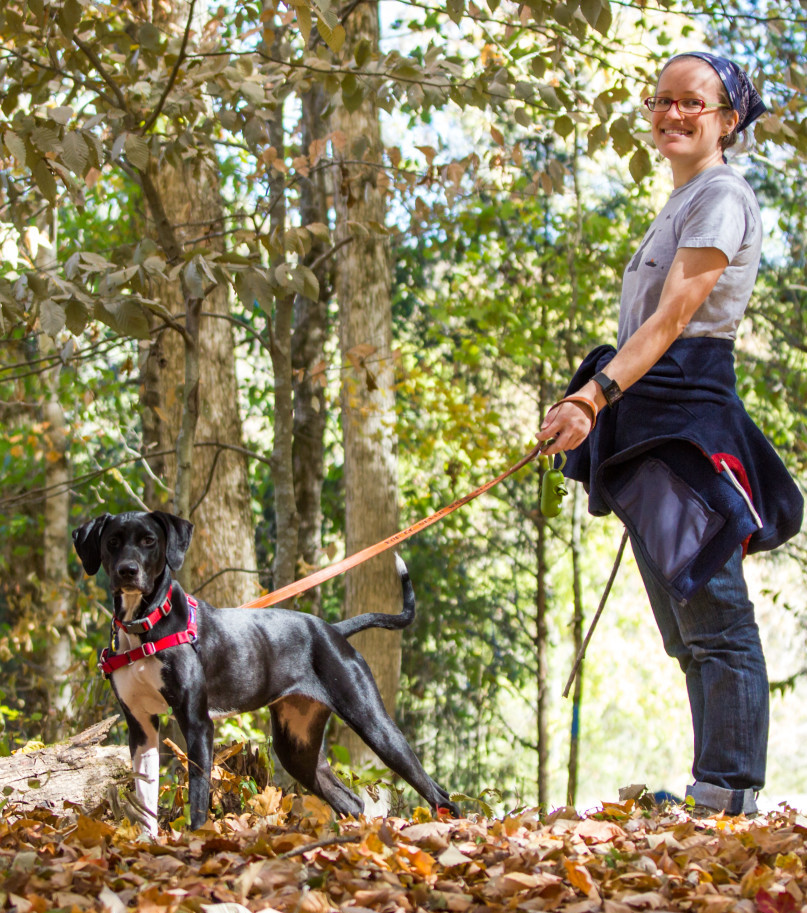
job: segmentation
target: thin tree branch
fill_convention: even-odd
[[[186,57],[186,51],[189,38],[196,0],[190,0],[188,16],[181,46],[171,74],[156,107],[146,122],[142,130],[143,134],[147,134],[161,113],[168,96],[176,81],[180,66],[184,61]]]
[[[104,82],[111,90],[117,101],[119,107],[128,114],[131,114],[126,98],[123,94],[118,86],[107,72],[101,60],[92,48],[84,42],[74,33],[72,37],[74,42],[90,61],[98,72]]]

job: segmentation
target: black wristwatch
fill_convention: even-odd
[[[610,378],[604,372],[600,372],[593,376],[593,380],[601,387],[604,396],[609,407],[614,406],[624,395],[616,381]]]

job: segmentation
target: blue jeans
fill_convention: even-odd
[[[694,730],[694,760],[692,772],[696,782],[686,790],[698,804],[733,814],[757,812],[755,794],[764,786],[769,718],[769,688],[765,662],[758,630],[742,571],[741,547],[717,574],[685,604],[678,603],[661,587],[645,564],[637,548],[633,549],[667,653],[678,661],[685,674]]]

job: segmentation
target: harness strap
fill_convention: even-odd
[[[130,622],[123,622],[116,618],[114,620],[115,625],[119,628],[131,634],[141,634],[148,633],[160,619],[169,614],[172,606],[171,598],[172,594],[172,585],[170,585],[165,599],[162,604],[158,606],[145,618]]]
[[[114,671],[177,645],[188,643],[192,644],[196,641],[198,629],[196,611],[199,603],[192,596],[186,596],[189,609],[189,618],[186,630],[165,636],[156,641],[144,643],[136,649],[119,653],[112,653],[110,648],[106,648],[102,651],[98,665],[104,675],[108,677]]]

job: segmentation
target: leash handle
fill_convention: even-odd
[[[409,527],[355,553],[330,566],[319,570],[279,589],[244,604],[239,608],[262,608],[274,605],[308,590],[327,580],[332,578],[385,551],[441,520],[446,516],[489,490],[533,460],[551,441],[539,443],[515,464],[498,476],[461,498],[442,508],[435,513],[418,521]]]

